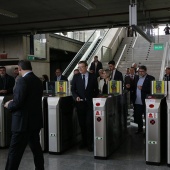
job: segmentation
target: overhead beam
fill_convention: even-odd
[[[144,33],[142,29],[140,29],[140,27],[136,25],[132,25],[133,30],[135,30],[137,32],[144,38],[149,42],[151,43],[155,43],[154,42],[148,35]]]

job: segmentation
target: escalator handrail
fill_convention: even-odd
[[[92,57],[98,49],[98,47],[99,47],[106,36],[110,29],[108,29],[105,33],[98,45],[97,45],[95,49],[89,58],[88,57],[87,63],[89,66],[90,61],[94,58]]]
[[[95,34],[96,30],[95,30],[86,42],[85,44],[84,42],[84,44],[78,52],[70,63],[63,72],[62,74],[65,75],[71,66],[78,57],[81,52],[82,52],[84,48],[90,40],[93,35]]]

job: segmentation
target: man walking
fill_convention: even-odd
[[[42,110],[42,106],[41,102],[42,100],[43,88],[42,83],[38,77],[33,74],[31,63],[27,60],[21,60],[18,64],[18,69],[22,77],[17,81],[16,86],[14,90],[14,95],[13,100],[6,102],[4,106],[12,112],[12,129],[11,127],[12,134],[8,157],[5,170],[18,170],[19,165],[25,149],[28,143],[33,153],[35,166],[35,170],[44,170],[44,160],[42,150],[40,144],[39,134],[40,130],[43,126]]]

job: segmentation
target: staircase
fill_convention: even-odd
[[[154,76],[157,81],[159,78],[162,61],[163,55],[164,50],[160,51],[155,51],[154,48],[154,44],[147,41],[142,37],[140,36],[138,36],[135,44],[134,49],[132,49],[132,45],[134,41],[135,38],[131,37],[128,37],[124,39],[121,45],[114,58],[115,62],[117,62],[120,55],[125,44],[127,44],[127,47],[118,66],[118,70],[122,72],[123,76],[125,73],[127,68],[131,67],[132,63],[136,63],[139,65],[145,65],[147,68],[147,73]],[[165,46],[166,41],[170,40],[166,37],[168,36],[159,36],[159,43],[163,43]],[[156,39],[157,41],[157,36]],[[134,57],[131,56],[133,55]]]

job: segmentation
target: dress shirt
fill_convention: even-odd
[[[116,69],[115,68],[112,72],[112,73],[111,77],[112,75],[111,79],[114,80],[114,76],[115,76]]]
[[[138,104],[143,105],[141,98],[141,90],[138,89],[138,87],[136,89],[136,99],[135,104]],[[138,86],[142,86],[144,81],[146,77],[146,75],[143,77],[139,77],[139,79],[137,83],[137,87]]]
[[[82,75],[82,79],[83,79],[83,75],[85,75],[85,89],[87,87],[88,81],[88,77],[89,75],[87,71],[85,74],[80,74]]]
[[[61,75],[57,77],[57,81],[60,81],[61,79]]]
[[[33,71],[28,71],[30,72],[26,72],[22,77],[24,77],[31,72]]]

